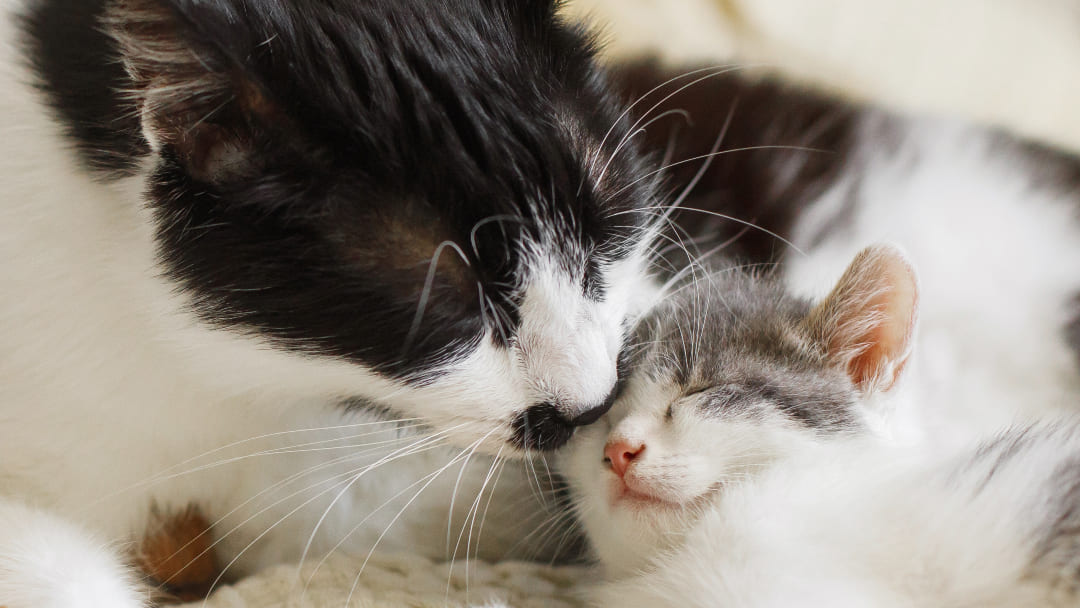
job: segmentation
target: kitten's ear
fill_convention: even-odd
[[[866,393],[890,389],[901,373],[911,351],[917,315],[918,289],[914,271],[904,254],[893,246],[879,245],[862,250],[853,260],[832,292],[808,315],[806,325],[814,339],[820,343],[832,362],[846,371],[856,386]]]
[[[216,5],[193,3],[187,0],[110,0],[103,24],[117,41],[125,67],[132,79],[132,94],[138,105],[145,137],[155,152],[170,149],[193,177],[213,184],[250,171],[257,157],[255,140],[260,124],[271,124],[278,112],[260,87],[234,58],[235,54],[213,34],[215,24],[230,20],[230,15],[215,12]]]

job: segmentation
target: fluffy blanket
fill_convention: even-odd
[[[490,564],[481,562],[457,563],[451,573],[449,565],[410,555],[374,555],[365,565],[363,559],[338,554],[318,567],[314,564],[299,569],[294,566],[278,566],[218,591],[206,602],[196,602],[182,608],[466,608],[573,608],[585,605],[579,594],[590,574],[589,569],[582,567],[554,567],[516,562]]]
[[[574,16],[588,15],[606,24],[611,57],[654,52],[678,62],[740,61],[765,65],[789,76],[854,97],[906,109],[967,116],[1080,150],[1080,114],[1073,105],[1080,97],[1080,10],[1071,0],[875,0],[605,0],[573,0],[566,9]],[[341,608],[345,606],[369,608],[476,607],[582,607],[579,592],[590,573],[583,568],[555,568],[519,563],[469,563],[468,585],[460,563],[451,575],[448,566],[413,556],[375,555],[356,579],[363,560],[337,555],[316,571],[288,566],[277,567],[218,591],[206,604],[206,608]]]

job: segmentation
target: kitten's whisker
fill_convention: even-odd
[[[680,87],[674,91],[668,94],[657,102],[642,114],[628,129],[628,133],[633,134],[638,129],[641,122],[666,102],[684,91],[700,83],[715,77],[748,67],[749,66],[731,66],[722,69],[716,70],[692,81]],[[626,136],[615,149],[620,149],[626,138]]]
[[[612,163],[617,157],[620,151],[627,145],[638,135],[645,134],[649,126],[662,119],[674,115],[682,115],[690,123],[690,117],[689,113],[681,109],[673,109],[661,113],[647,122],[629,135],[623,138],[611,155],[598,175],[596,179],[597,183],[602,183],[605,176]],[[634,185],[642,180],[634,180]],[[626,188],[624,187],[617,192],[620,193]]]
[[[800,255],[807,255],[803,250],[790,241],[776,233],[753,223],[736,217],[710,210],[688,207],[679,207],[680,210],[708,215],[740,224],[749,229],[757,230],[766,234],[778,240],[791,248]],[[643,209],[665,209],[668,207],[647,207]]]
[[[685,200],[703,178],[715,159],[715,156],[726,137],[738,105],[738,97],[732,103],[721,129],[713,145],[698,171],[688,183],[683,192],[669,205],[663,216],[665,219],[670,217],[674,210],[680,207]]]

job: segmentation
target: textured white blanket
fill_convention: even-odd
[[[582,567],[553,567],[515,562],[492,564],[479,562],[457,563],[451,575],[449,565],[410,555],[374,555],[365,567],[363,559],[338,554],[316,568],[315,563],[300,569],[294,566],[279,566],[220,590],[205,603],[197,602],[183,608],[485,608],[573,608],[585,605],[580,598],[580,592],[591,571]]]
[[[857,97],[889,105],[972,117],[1080,149],[1080,114],[1074,107],[1080,96],[1080,7],[1070,0],[817,0],[574,0],[568,8],[576,14],[589,14],[607,23],[613,56],[658,51],[675,61],[760,61],[786,74]],[[465,607],[583,607],[579,591],[590,575],[585,568],[554,568],[518,563],[470,564],[468,586],[460,563],[451,577],[448,566],[416,557],[375,555],[357,580],[362,560],[341,555],[329,560],[316,572],[282,565],[218,591],[204,606],[208,608],[380,608]]]

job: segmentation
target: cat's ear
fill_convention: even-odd
[[[891,388],[904,368],[912,348],[918,309],[918,286],[913,268],[903,253],[893,246],[877,245],[863,250],[856,256],[832,291],[808,316],[806,325],[812,336],[823,348],[832,363],[845,370],[855,385],[867,393]]]
[[[231,16],[214,11],[217,5],[194,3],[187,0],[110,0],[103,24],[117,42],[123,63],[132,80],[131,94],[137,105],[145,138],[156,153],[168,148],[193,178],[211,183],[223,181],[251,171],[256,160],[256,136],[262,124],[272,124],[279,113],[262,88],[246,71],[228,44],[236,45],[236,40],[223,41],[215,33],[215,22],[229,21]]]

